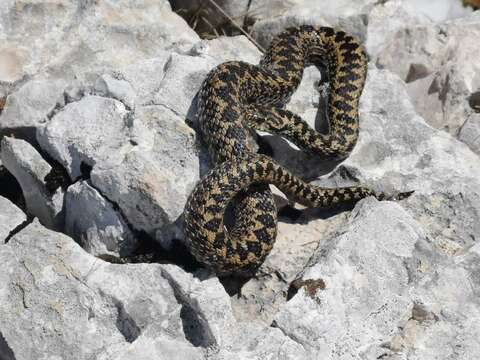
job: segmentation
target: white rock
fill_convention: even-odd
[[[160,84],[164,76],[165,66],[170,57],[171,52],[163,51],[159,51],[154,58],[142,60],[136,62],[117,70],[126,81],[128,81],[133,88],[136,94],[136,101],[138,106],[153,104],[154,97],[160,86]]]
[[[136,147],[124,155],[122,161],[115,166],[94,167],[92,174],[92,183],[109,199],[117,203],[128,220],[137,230],[143,230],[153,235],[157,230],[161,231],[165,227],[170,227],[182,213],[185,201],[199,178],[200,168],[195,141],[195,135],[192,129],[185,124],[184,120],[165,108],[158,106],[143,107],[137,110],[135,121],[143,123],[150,131],[149,135],[154,136],[154,143],[148,152]]]
[[[39,79],[30,81],[8,96],[5,106],[0,115],[0,133],[13,133],[28,138],[30,141],[35,139],[36,128],[45,123],[47,115],[54,110],[55,106],[62,106],[64,103],[63,93],[67,83],[62,80],[43,80]]]
[[[130,83],[124,80],[114,78],[110,75],[106,74],[97,79],[95,86],[95,90],[101,95],[106,97],[110,97],[117,100],[121,101],[128,109],[134,109],[136,95]]]
[[[28,213],[33,216],[38,217],[45,226],[52,229],[62,229],[64,222],[63,203],[64,193],[61,188],[56,189],[53,194],[48,190],[46,182],[46,176],[52,171],[52,167],[48,164],[32,145],[23,140],[4,137],[1,143],[1,156],[3,165],[13,174],[21,186],[25,200]]]
[[[68,104],[49,121],[37,134],[37,139],[41,147],[66,168],[72,180],[82,176],[81,168],[83,163],[89,166],[113,167],[120,163],[127,152],[136,146],[143,146],[148,148],[151,144],[152,140],[140,123],[130,119],[129,113],[121,102],[112,99],[95,96],[86,96],[79,101]]]
[[[470,59],[480,57],[480,46],[477,41],[480,34],[480,16],[477,12],[471,16],[435,25],[431,24],[412,27],[405,27],[383,42],[383,49],[376,54],[376,62],[380,67],[389,69],[397,74],[408,83],[408,91],[417,110],[429,124],[437,128],[444,129],[456,136],[460,128],[473,111],[469,103],[469,98],[480,86],[479,66]]]
[[[414,196],[403,203],[415,217],[432,235],[433,242],[446,253],[458,252],[471,246],[477,237],[480,193],[479,194],[480,158],[464,144],[454,139],[449,135],[428,126],[415,112],[411,103],[406,95],[405,85],[399,78],[387,71],[381,71],[370,68],[367,83],[361,99],[360,118],[360,137],[357,145],[350,156],[330,175],[317,183],[327,186],[339,186],[359,182],[380,190],[390,192],[415,190]]]
[[[463,142],[469,146],[474,152],[480,155],[480,114],[475,114],[470,117],[467,120],[463,125],[460,130],[458,138]]]
[[[426,15],[418,11],[413,4],[406,3],[402,0],[394,0],[385,2],[374,7],[368,16],[368,26],[365,46],[367,51],[370,56],[375,57],[387,46],[392,46],[399,41],[395,37],[397,32],[404,30],[408,33],[406,29],[410,29],[422,24],[432,25],[432,23]],[[404,59],[397,59],[396,66],[406,66]],[[417,41],[422,42],[424,38],[420,37]],[[415,46],[414,42],[411,46]]]
[[[462,347],[455,351],[458,359],[468,359],[479,351],[477,337],[479,333],[480,305],[473,295],[475,291],[466,279],[472,274],[474,264],[478,264],[478,255],[468,255],[463,263],[438,255],[418,224],[397,204],[368,199],[361,202],[352,213],[349,225],[325,244],[313,267],[306,271],[303,278],[321,280],[325,287],[306,291],[303,287],[296,296],[282,308],[275,320],[275,324],[286,334],[300,343],[308,350],[312,358],[337,359],[392,357],[396,354],[410,355],[415,359],[434,359],[453,352],[458,338],[462,338]],[[417,333],[409,331],[412,319],[416,319]],[[457,311],[459,306],[463,307],[463,311]],[[403,339],[401,346],[396,345]]]
[[[187,273],[179,271],[178,267],[165,265],[163,275],[170,280],[171,284],[177,291],[178,297],[198,315],[199,326],[196,330],[201,337],[203,344],[208,344],[211,349],[210,353],[213,358],[238,360],[243,359],[269,358],[294,359],[304,359],[308,358],[303,348],[295,341],[287,337],[280,330],[269,327],[258,326],[249,322],[237,322],[233,315],[230,302],[217,278],[212,278],[200,280]]]
[[[177,47],[188,46],[199,40],[197,34],[176,14],[172,11],[168,1],[131,0],[85,3],[74,0],[48,2],[44,3],[33,0],[28,0],[19,5],[14,2],[2,2],[2,20],[0,26],[0,80],[8,84],[14,83],[26,76],[40,73],[59,75],[63,78],[84,80],[91,79],[91,74],[103,75],[105,69],[125,66],[141,59],[154,57],[157,51],[173,46]]]
[[[172,265],[147,264],[117,265],[106,263],[87,254],[71,239],[64,235],[47,230],[35,221],[10,239],[9,243],[0,248],[0,260],[8,271],[0,272],[0,332],[5,344],[1,351],[8,351],[18,359],[30,359],[44,356],[74,359],[87,359],[93,356],[99,359],[169,359],[202,359],[207,357],[217,359],[247,359],[260,358],[307,359],[301,346],[284,335],[280,330],[236,322],[231,311],[228,296],[216,277],[202,280]]]
[[[280,221],[278,225],[278,235],[273,249],[255,276],[242,286],[240,295],[231,298],[232,304],[236,318],[242,321],[269,325],[280,308],[287,300],[287,296],[292,282],[297,279],[308,266],[313,255],[318,248],[322,249],[326,241],[336,229],[341,228],[345,224],[348,213],[344,213],[334,216],[329,216],[325,219],[319,218],[312,213],[312,219],[305,224],[298,220],[291,222]]]
[[[215,62],[240,61],[245,61],[253,64],[257,64],[261,57],[261,52],[246,36],[240,35],[242,36],[226,37],[221,37],[209,40],[204,40],[197,43],[189,50],[188,54],[194,56],[211,57]]]
[[[0,332],[16,359],[52,358],[87,359],[94,357],[100,359],[128,359],[131,351],[145,357],[152,354],[158,359],[203,359],[203,350],[192,345],[187,339],[182,321],[182,304],[177,302],[174,291],[162,274],[160,265],[119,265],[109,264],[86,254],[71,238],[43,228],[36,220],[11,239],[9,243],[0,248],[0,258],[4,268],[10,270],[0,272]],[[154,346],[143,350],[141,344]],[[166,353],[160,354],[164,347]]]
[[[329,26],[339,27],[364,39],[366,31],[365,18],[376,3],[374,0],[367,0],[357,1],[353,3],[345,0],[339,1],[316,2],[305,0],[295,0],[293,1],[286,1],[282,4],[276,7],[279,11],[267,12],[268,16],[258,20],[252,27],[252,34],[255,38],[263,47],[267,47],[274,36],[289,27],[301,25],[306,25]],[[263,2],[252,1],[251,8],[262,8]]]
[[[98,257],[114,256],[119,257],[132,255],[138,244],[133,234],[117,209],[109,202],[95,189],[85,181],[80,181],[69,187],[66,194],[65,201],[65,232],[74,239],[87,251],[91,254]]]
[[[0,197],[0,244],[4,243],[7,238],[9,237],[10,233],[27,220],[26,215],[14,204],[9,200],[1,196]]]
[[[192,102],[202,83],[207,74],[217,63],[209,59],[176,54],[172,53],[168,61],[165,65],[165,73],[154,100],[155,104],[160,105],[169,109],[179,116],[185,118],[188,114],[192,118],[195,114],[196,108]]]
[[[444,21],[450,19],[463,17],[471,14],[472,10],[471,8],[463,6],[461,2],[453,0],[441,0],[433,2],[428,0],[404,0],[405,3],[410,5],[414,7],[416,11],[428,17],[432,20],[438,22]]]

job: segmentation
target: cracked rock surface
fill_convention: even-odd
[[[350,157],[338,164],[313,158],[278,136],[260,133],[261,147],[294,172],[320,186],[368,185],[378,191],[415,191],[411,197],[400,202],[380,202],[368,197],[354,207],[323,210],[293,206],[276,190],[280,221],[276,245],[254,277],[248,279],[218,278],[194,261],[183,244],[183,207],[194,186],[211,168],[208,153],[197,130],[196,93],[209,70],[225,61],[240,60],[258,64],[262,53],[244,36],[203,39],[164,1],[137,0],[69,1],[0,1],[0,360],[53,359],[201,359],[228,360],[377,359],[392,360],[475,359],[480,352],[480,125],[479,13],[452,0],[434,2],[409,0],[316,2],[300,0],[218,1],[228,14],[249,26],[257,42],[264,46],[285,27],[306,24],[339,26],[363,39],[370,58],[367,82],[360,101],[360,138]],[[309,67],[287,107],[304,118],[316,130],[326,131],[325,108],[328,84],[315,67]],[[214,25],[223,23],[218,12],[204,12]],[[173,7],[200,6],[201,2],[176,2]]]
[[[0,244],[6,242],[16,228],[26,221],[26,215],[14,204],[9,200],[5,198],[0,196],[0,208],[3,210],[0,213]]]

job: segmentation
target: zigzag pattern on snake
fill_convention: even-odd
[[[196,259],[210,267],[219,275],[234,273],[253,273],[262,263],[272,248],[277,232],[277,209],[268,184],[274,184],[291,199],[308,207],[327,207],[338,203],[355,202],[370,195],[382,200],[388,197],[382,193],[376,193],[366,187],[322,188],[310,185],[295,176],[272,159],[253,150],[251,129],[267,131],[282,135],[304,150],[326,158],[346,157],[356,144],[359,129],[358,118],[359,99],[366,79],[367,61],[364,49],[354,37],[342,31],[326,27],[303,26],[286,30],[274,39],[258,66],[236,61],[223,63],[211,71],[203,83],[198,95],[198,118],[201,132],[216,166],[197,185],[187,201],[184,212],[187,243]],[[316,132],[298,116],[283,108],[301,81],[304,69],[308,64],[326,65],[330,82],[328,109],[330,132],[326,135]],[[233,199],[235,223],[228,231],[224,225],[224,216],[227,206]],[[411,193],[401,193],[396,198],[404,198]]]

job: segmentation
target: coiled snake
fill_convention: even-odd
[[[326,27],[301,26],[287,30],[274,39],[258,66],[242,62],[226,62],[212,70],[204,81],[198,95],[198,113],[200,130],[216,166],[197,185],[188,199],[184,213],[187,244],[195,257],[221,275],[233,273],[252,273],[260,266],[272,248],[277,233],[277,209],[268,184],[274,184],[291,199],[308,207],[326,207],[337,203],[354,202],[370,195],[382,200],[389,197],[361,186],[338,188],[322,188],[307,184],[267,156],[258,154],[253,150],[250,129],[262,130],[279,134],[290,140],[304,150],[325,157],[345,157],[351,152],[358,138],[358,109],[359,99],[366,79],[367,59],[363,48],[355,38],[342,31]],[[330,82],[328,109],[330,131],[327,136],[312,129],[298,116],[283,108],[299,84],[305,67],[309,64],[326,64]],[[235,198],[234,212],[235,224],[228,231],[224,225],[225,208]],[[411,193],[400,193],[396,198],[402,199]]]

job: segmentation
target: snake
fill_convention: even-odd
[[[273,39],[258,65],[240,61],[230,61],[220,64],[208,73],[198,92],[197,103],[198,127],[214,166],[195,186],[185,205],[184,214],[186,244],[196,259],[220,276],[254,274],[271,251],[277,235],[277,208],[269,185],[274,185],[286,195],[288,199],[306,206],[323,208],[346,203],[353,203],[372,195],[379,200],[400,200],[409,196],[411,191],[390,196],[363,186],[324,188],[307,183],[267,155],[257,152],[253,131],[259,130],[277,134],[291,141],[304,151],[326,159],[342,159],[349,155],[357,142],[359,131],[359,101],[366,79],[368,61],[365,49],[357,38],[340,29],[305,25],[286,29]],[[325,135],[313,129],[299,116],[284,108],[301,82],[304,69],[309,65],[324,66],[329,80],[328,109],[329,132]],[[227,228],[224,215],[228,207],[232,208],[234,224]]]

